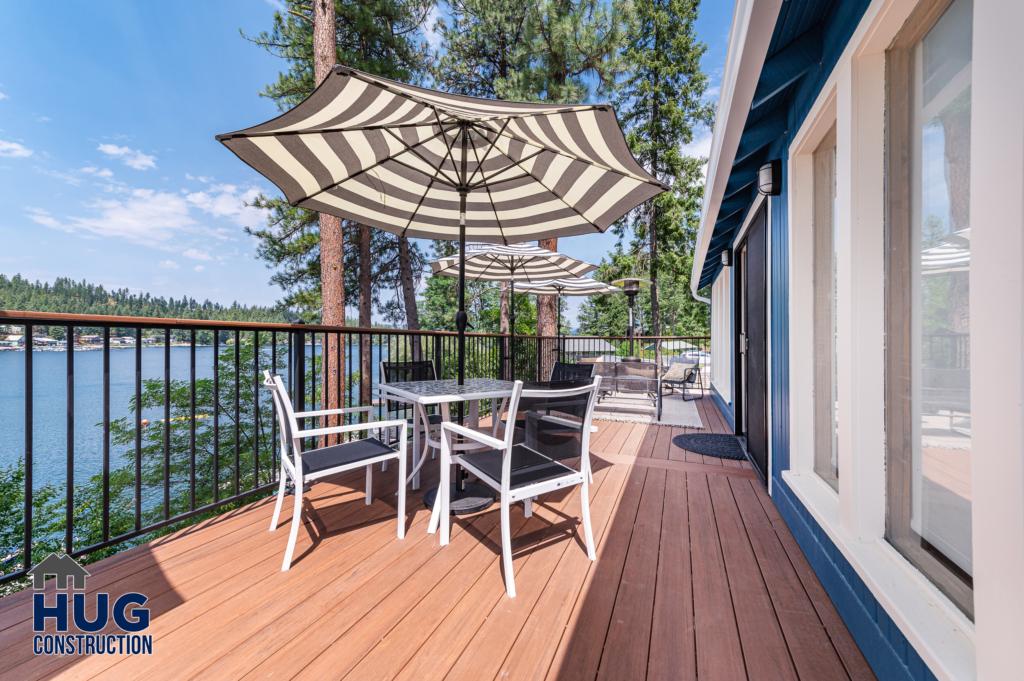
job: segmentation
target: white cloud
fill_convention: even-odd
[[[9,157],[18,158],[29,157],[34,153],[33,150],[28,149],[21,144],[14,142],[0,140],[0,157]]]
[[[282,0],[266,0],[267,4],[274,8],[276,10],[283,13],[287,13],[287,8]]]
[[[435,26],[436,22],[441,16],[441,12],[438,6],[434,5],[430,11],[424,23],[424,28],[427,41],[431,47],[436,51],[441,48],[442,44],[443,38],[439,32],[435,31]]]
[[[52,119],[46,116],[41,116],[33,114],[34,120],[38,122],[48,122],[52,120]]]
[[[106,237],[120,237],[135,243],[166,248],[174,241],[180,239],[184,233],[193,232],[199,224],[190,217],[188,204],[178,195],[146,189],[126,189],[127,198],[121,199],[102,198],[85,205],[98,213],[95,217],[69,217],[73,228]]]
[[[56,230],[68,232],[73,232],[72,228],[61,223],[56,219],[51,216],[49,212],[42,208],[26,206],[24,209],[29,218],[37,223]]]
[[[79,186],[83,179],[71,173],[64,173],[54,170],[45,169],[38,166],[33,166],[34,170],[40,173],[63,181],[74,186]]]
[[[252,202],[261,190],[256,187],[248,187],[240,189],[234,185],[223,184],[211,186],[208,190],[186,194],[186,200],[192,205],[215,217],[228,219],[241,227],[249,226],[254,227],[263,223],[266,215],[265,211],[244,204]]]
[[[2,92],[0,92],[0,100],[7,99],[10,97]]]
[[[159,266],[163,268],[170,269],[178,269],[180,266],[175,262],[171,260],[164,260],[159,262]]]
[[[101,169],[95,166],[89,166],[80,169],[81,172],[93,175],[99,178],[106,179],[111,178],[113,174],[111,170],[107,168]]]
[[[197,265],[192,269],[196,272],[201,272],[205,270],[205,267],[201,265]]]
[[[212,259],[209,253],[193,248],[189,248],[181,254],[188,258],[196,260],[207,261]]]
[[[156,169],[155,156],[147,155],[139,150],[134,150],[128,147],[121,147],[114,144],[109,144],[103,143],[98,146],[97,150],[108,156],[121,159],[124,164],[137,170]]]
[[[704,129],[688,144],[682,146],[681,151],[684,155],[692,157],[708,157],[710,153],[713,136],[712,130]]]

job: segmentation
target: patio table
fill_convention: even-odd
[[[479,401],[485,399],[498,400],[511,396],[514,384],[510,381],[482,378],[475,379],[467,378],[461,386],[456,379],[428,381],[415,381],[381,384],[378,389],[394,399],[414,404],[417,418],[423,418],[426,423],[426,406],[437,405],[444,421],[451,421],[449,404],[453,402],[469,401],[470,405],[469,412],[469,427],[479,427]],[[453,515],[463,515],[486,509],[494,502],[494,491],[488,486],[463,481],[465,473],[461,466],[456,466],[456,482],[452,484],[450,508]],[[432,508],[437,495],[437,487],[425,492],[424,502],[428,508]],[[414,428],[414,454],[419,456],[418,428]],[[414,490],[419,486],[418,473],[413,482]]]

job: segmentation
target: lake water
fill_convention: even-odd
[[[67,352],[36,350],[33,354],[33,487],[62,483],[66,480],[67,456]],[[103,356],[102,351],[75,351],[74,356],[74,433],[75,481],[80,482],[102,472]],[[0,469],[5,469],[25,456],[24,352],[0,351]],[[135,348],[110,349],[110,421],[131,416],[130,403],[134,394]],[[163,378],[164,347],[158,346],[142,348],[142,379]],[[171,347],[171,379],[188,381],[190,370],[190,349],[186,347]],[[212,378],[215,352],[212,346],[196,347],[196,379]],[[378,384],[379,362],[387,357],[387,347],[374,346],[372,355],[373,385]],[[163,418],[163,408],[143,411],[142,418],[152,420]],[[116,450],[111,446],[111,469],[123,465]],[[278,347],[278,357],[287,360],[287,347]],[[316,346],[316,355],[320,356],[320,346]]]

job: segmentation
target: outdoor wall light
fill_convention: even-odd
[[[758,172],[758,190],[760,194],[767,196],[777,196],[781,194],[782,175],[781,160],[775,159],[761,166]]]
[[[731,266],[732,262],[732,253],[731,249],[725,249],[721,254],[721,262],[722,266],[727,267]]]

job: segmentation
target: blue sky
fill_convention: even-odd
[[[7,29],[0,51],[0,273],[45,281],[64,277],[175,298],[185,296],[222,303],[273,304],[282,292],[268,284],[270,273],[253,255],[253,243],[242,227],[261,225],[264,216],[243,204],[261,190],[275,189],[213,139],[216,134],[247,127],[276,115],[276,104],[257,95],[286,65],[239,36],[270,29],[276,2],[253,0],[219,0],[215,2],[66,2],[57,10],[44,3],[17,3],[4,8]],[[697,29],[709,46],[704,69],[711,75],[716,99],[734,4],[719,0],[706,0]],[[560,251],[596,263],[614,246],[615,236],[607,235],[560,239]],[[693,153],[707,153],[711,133],[705,132],[693,145]]]

